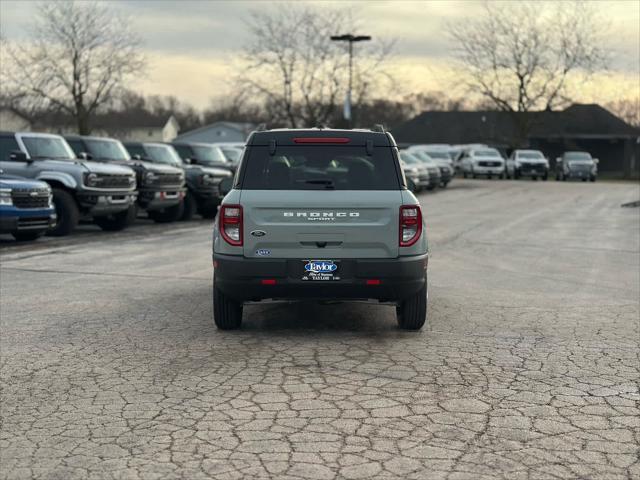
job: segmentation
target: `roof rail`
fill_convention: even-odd
[[[375,132],[385,133],[385,129],[383,125],[381,124],[375,124],[371,130]]]
[[[266,123],[262,123],[258,125],[255,130],[256,131],[260,132],[261,131],[265,131],[267,130],[267,126]]]

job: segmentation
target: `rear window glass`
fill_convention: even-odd
[[[278,147],[274,155],[270,155],[268,146],[255,146],[248,149],[248,156],[245,160],[244,173],[242,181],[242,189],[269,190],[395,190],[401,188],[391,148],[387,147],[375,147],[371,156],[367,154],[364,146],[286,146]]]

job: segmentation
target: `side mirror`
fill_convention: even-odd
[[[220,183],[219,186],[220,192],[222,195],[226,195],[232,190],[233,186],[233,178],[229,177],[225,177]]]
[[[134,154],[131,158],[133,159],[131,160],[135,160],[142,161],[143,160],[142,156],[139,154]]]
[[[593,161],[596,165],[599,164],[599,159],[597,158],[593,158]]]
[[[28,162],[29,160],[27,157],[26,153],[22,152],[23,151],[15,150],[17,151],[12,151],[9,156],[9,159],[13,161]]]
[[[90,160],[93,158],[92,155],[87,152],[81,152],[79,156],[80,159],[85,160]]]
[[[195,158],[184,158],[183,160],[185,164],[196,164],[197,162]]]

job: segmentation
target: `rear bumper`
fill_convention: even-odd
[[[266,299],[305,299],[320,298],[324,299],[375,300],[387,302],[396,302],[407,298],[418,292],[425,285],[428,254],[390,259],[340,259],[340,281],[302,281],[303,259],[259,259],[228,255],[214,254],[215,276],[215,286],[225,294],[239,301],[256,301]],[[379,284],[368,284],[367,280],[379,281]],[[269,280],[272,284],[263,285],[262,280]]]

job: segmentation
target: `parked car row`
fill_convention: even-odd
[[[122,230],[135,221],[139,213],[146,213],[149,218],[157,222],[166,222],[189,219],[197,213],[206,218],[214,217],[222,197],[219,187],[221,180],[231,177],[237,163],[230,161],[220,148],[209,145],[194,147],[188,158],[185,149],[189,144],[181,144],[183,155],[179,154],[173,144],[133,142],[124,144],[115,139],[85,136],[67,136],[27,132],[0,132],[1,212],[0,233],[10,233],[20,240],[34,239],[46,232],[58,236],[71,234],[81,220],[91,220],[104,230]]]
[[[412,145],[405,150],[413,154],[425,154],[433,159],[443,161],[450,160],[452,169],[457,172],[461,173],[464,178],[492,177],[514,179],[528,177],[534,180],[538,179],[547,180],[552,173],[549,160],[541,151],[530,149],[516,149],[505,159],[500,151],[485,144],[454,145],[440,144],[428,144],[424,145]],[[596,181],[598,160],[591,157],[588,152],[570,151],[555,159],[555,180],[566,180],[574,178],[585,180]]]
[[[410,147],[399,151],[400,163],[403,169],[409,188],[414,192],[419,192],[424,189],[431,190],[438,188],[446,188],[452,179],[454,172],[450,158],[445,154],[426,150],[419,148]]]

